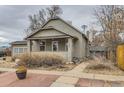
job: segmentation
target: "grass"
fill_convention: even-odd
[[[40,55],[40,56],[36,54],[35,54],[31,56],[30,56],[27,54],[25,54],[19,57],[21,60],[22,61],[18,62],[18,64],[22,64],[26,65],[28,69],[34,69],[43,70],[47,70],[62,71],[67,71],[72,69],[76,66],[78,65],[74,64],[66,64],[66,60],[62,59],[64,58],[58,55],[54,54],[50,55],[52,54],[46,54],[47,53]],[[16,63],[14,62],[0,62],[0,67],[7,68],[16,68]]]
[[[16,63],[12,62],[3,62],[1,63],[0,61],[0,67],[3,68],[11,68],[15,67]]]
[[[83,71],[84,72],[89,73],[100,74],[113,75],[124,75],[124,71],[119,69],[117,66],[118,65],[116,65],[112,62],[109,61],[103,62],[104,61],[100,62],[102,61],[99,62],[95,60],[87,66]]]
[[[39,54],[34,54],[30,56],[31,55],[25,54],[21,56],[20,55],[20,59],[21,61],[17,64],[24,64],[28,67],[30,68],[33,67],[37,67],[46,66],[44,67],[51,66],[59,66],[64,64],[65,62],[64,58],[56,54],[42,53],[44,54],[37,55]]]
[[[44,67],[46,66],[38,67],[32,67],[27,69],[30,69],[41,70],[45,70],[52,71],[50,70],[57,71],[67,71],[71,70],[78,65],[74,64],[63,64],[63,65],[59,67],[53,66],[48,66]],[[3,68],[15,68],[16,63],[12,62],[13,63],[9,62],[3,62],[5,63],[0,63],[0,67]]]
[[[74,64],[66,64],[66,60],[64,60],[64,58],[56,54],[53,54],[46,53],[39,55],[35,54],[31,56],[30,56],[26,54],[25,54],[20,57],[21,61],[20,60],[19,64],[22,64],[22,62],[28,67],[26,68],[33,69],[48,70],[54,70],[61,71],[65,71],[73,69],[76,65]]]

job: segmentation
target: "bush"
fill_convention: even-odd
[[[98,64],[90,66],[86,67],[89,69],[97,70],[108,69],[110,70],[111,68],[110,67],[103,64]]]
[[[60,56],[56,54],[53,54],[46,53],[39,55],[35,54],[31,55],[27,54],[22,54],[24,55],[20,56],[20,60],[22,60],[19,62],[23,63],[28,67],[37,67],[46,66],[44,67],[49,66],[59,66],[63,64],[64,64],[64,59]]]
[[[16,71],[18,73],[20,73],[27,72],[27,68],[24,66],[19,66]]]

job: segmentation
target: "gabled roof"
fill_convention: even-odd
[[[10,43],[13,45],[21,45],[19,44],[23,45],[26,45],[27,43],[27,41],[17,41]]]
[[[68,36],[70,36],[76,38],[76,37],[70,35],[61,31],[60,31],[54,27],[52,26],[50,26],[46,28],[43,28],[33,33],[27,37],[28,38],[29,38],[33,35],[37,34],[39,31],[48,30],[52,29],[57,31]],[[26,38],[25,38],[25,39],[26,39]]]
[[[84,34],[81,32],[76,28],[72,25],[67,22],[61,18],[59,17],[55,17],[57,18],[52,18],[47,21],[41,28],[41,29],[38,30],[32,33],[25,38],[26,39],[33,35],[34,34],[38,32],[42,29],[43,29],[44,26],[49,22],[53,20],[58,20],[58,19],[62,21],[69,26],[74,29],[81,34],[82,34],[83,37],[88,40],[88,39],[85,34]]]

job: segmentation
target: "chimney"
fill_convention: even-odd
[[[89,40],[89,30],[88,32],[87,30],[86,35],[88,38]]]

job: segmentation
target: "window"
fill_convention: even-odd
[[[45,51],[46,43],[45,41],[40,41],[40,51]]]
[[[53,41],[52,44],[52,50],[54,51],[58,51],[58,41]]]
[[[14,53],[22,53],[27,52],[27,48],[22,48],[24,47],[20,48],[14,48]]]
[[[23,53],[23,48],[19,48],[19,53]]]
[[[18,53],[18,48],[14,48],[14,53]]]

